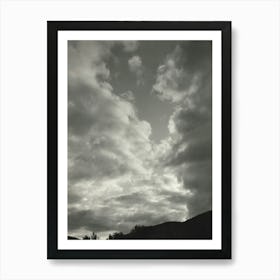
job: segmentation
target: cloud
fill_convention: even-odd
[[[138,41],[122,41],[124,51],[127,52],[133,52],[137,50],[139,45]]]
[[[192,109],[179,107],[174,112],[170,119],[174,126],[171,135],[173,138],[173,142],[170,147],[169,153],[166,154],[165,163],[168,166],[172,167],[175,171],[179,179],[183,181],[185,189],[190,191],[192,194],[186,201],[190,216],[194,216],[212,208],[212,136],[211,113],[208,111],[201,111],[197,108]]]
[[[178,46],[166,58],[163,65],[159,66],[155,83],[153,87],[153,92],[163,101],[168,101],[176,104],[175,109],[169,120],[168,128],[170,133],[169,137],[162,142],[161,146],[165,149],[160,155],[162,163],[172,169],[177,176],[178,180],[183,182],[184,188],[190,192],[186,200],[189,216],[194,216],[212,208],[212,107],[211,62],[211,45],[207,41],[204,48],[199,47],[200,51],[192,52],[194,46],[187,47],[183,49]]]
[[[199,73],[194,73],[184,68],[180,65],[181,63],[182,51],[181,47],[177,46],[173,52],[167,56],[164,63],[158,67],[156,81],[153,87],[153,91],[157,94],[160,99],[164,101],[167,100],[172,102],[177,103],[181,102],[192,95],[195,94],[198,88],[201,81],[201,77]]]
[[[137,72],[142,66],[142,61],[140,57],[138,56],[134,56],[132,57],[128,60],[128,63],[131,71],[133,72]]]
[[[136,56],[131,57],[128,61],[129,68],[131,72],[135,74],[137,79],[137,84],[139,85],[143,83],[143,68],[142,61],[140,57],[135,55]]]
[[[118,231],[128,232],[135,224],[151,225],[169,220],[184,221],[188,215],[185,202],[190,194],[183,186],[183,181],[179,180],[172,167],[162,165],[159,159],[159,149],[150,138],[152,130],[151,125],[138,117],[137,110],[133,102],[133,93],[129,91],[120,95],[116,95],[110,81],[111,73],[107,66],[109,59],[113,57],[112,49],[114,45],[112,42],[73,41],[69,42],[68,51],[69,70],[68,75],[68,196],[68,220],[69,234],[80,236],[91,231],[95,231],[103,236],[105,232]],[[142,66],[141,59],[134,58],[130,61],[135,70]],[[186,199],[178,200],[178,196]],[[173,204],[174,199],[178,202]]]
[[[100,194],[99,199],[94,201],[94,207],[87,208],[75,207],[73,204],[69,211],[69,232],[79,233],[92,232],[90,231],[101,232],[111,231],[109,232],[121,231],[125,233],[129,232],[136,224],[141,225],[154,225],[162,222],[178,220],[183,221],[185,220],[187,216],[185,204],[187,195],[182,194],[177,192],[176,189],[171,191],[160,188],[160,182],[157,182],[158,190],[154,190],[149,186],[143,185],[140,179],[134,180],[134,185],[126,185],[133,189],[131,191],[127,189],[127,195],[125,191],[109,195],[110,189],[107,190],[106,196]],[[154,182],[149,180],[149,185]],[[123,187],[120,183],[118,186],[121,188]],[[99,202],[103,198],[102,204]]]
[[[135,97],[132,91],[128,90],[128,91],[121,93],[120,96],[126,100],[131,101],[131,102],[135,100]]]

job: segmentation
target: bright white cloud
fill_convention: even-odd
[[[167,100],[176,103],[188,100],[186,98],[191,96],[196,93],[199,87],[201,77],[199,73],[195,73],[188,71],[180,65],[180,60],[182,56],[182,50],[178,45],[173,52],[168,55],[164,63],[158,67],[156,81],[153,87],[154,92],[156,92],[159,98],[164,101]]]
[[[137,84],[139,85],[143,83],[143,69],[142,60],[139,56],[135,55],[136,56],[131,57],[128,61],[129,68],[131,72],[135,74],[137,79]]]

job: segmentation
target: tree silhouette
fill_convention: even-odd
[[[116,232],[112,234],[109,234],[108,238],[106,239],[109,240],[120,239],[124,239],[125,237],[125,235],[121,232]],[[128,233],[131,234],[137,234],[142,232],[142,230],[146,227],[142,225],[135,225],[135,227]]]
[[[135,225],[135,227],[129,232],[132,233],[136,233],[141,232],[141,230],[146,226],[140,225]]]
[[[95,240],[99,239],[98,238],[98,237],[93,231],[90,237],[90,239]]]
[[[109,240],[114,239],[122,239],[124,235],[122,232],[116,232],[111,235],[110,233],[108,238]]]
[[[86,240],[95,240],[99,239],[97,235],[97,233],[96,235],[93,231],[91,235],[86,235],[81,239]]]

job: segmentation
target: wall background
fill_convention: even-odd
[[[279,93],[280,1],[272,1],[145,1],[10,1],[0,1],[1,84],[1,141],[0,242],[0,279],[101,279],[247,279],[280,279],[279,259],[280,255],[279,182],[279,139]],[[46,20],[231,20],[233,25],[233,139],[233,170],[233,260],[200,260],[171,260],[118,261],[68,260],[54,261],[46,260],[46,79]]]

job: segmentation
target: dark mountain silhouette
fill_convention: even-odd
[[[68,240],[78,240],[80,239],[72,236],[68,236]]]
[[[136,225],[128,234],[124,234],[121,232],[116,232],[108,237],[108,239],[212,239],[212,211],[208,211],[185,221],[186,222],[167,222],[152,226],[142,226]],[[78,240],[80,239],[72,236],[68,236],[68,240]],[[97,239],[86,236],[82,239]]]
[[[136,226],[130,233],[126,234],[120,234],[122,233],[115,234],[109,237],[109,239],[212,239],[212,210],[204,213],[183,222],[167,222],[160,224],[152,226]]]

